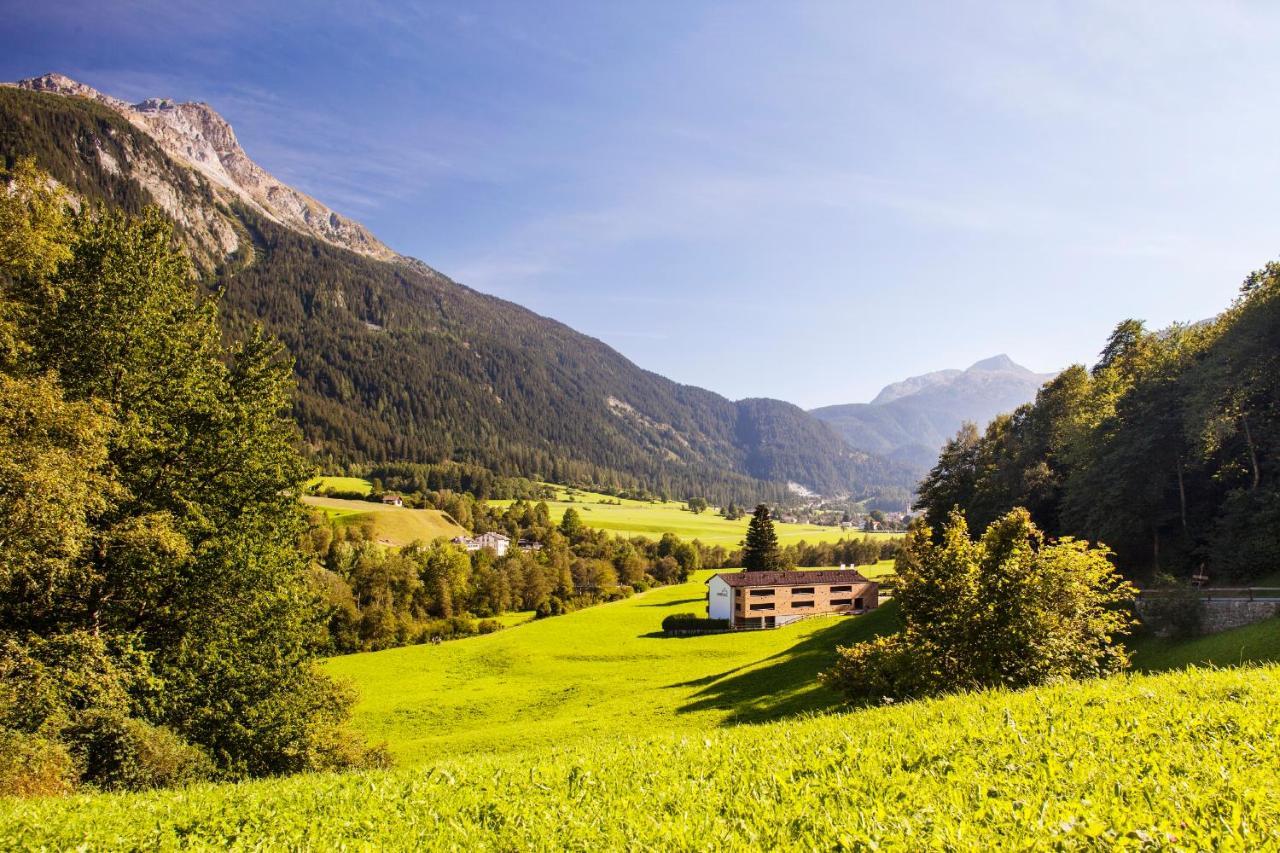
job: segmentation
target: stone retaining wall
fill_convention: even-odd
[[[1280,615],[1280,601],[1214,600],[1201,602],[1201,634],[1209,634],[1240,627],[1262,621]]]
[[[1271,599],[1259,600],[1224,598],[1212,598],[1199,601],[1198,634],[1206,635],[1241,627],[1280,616],[1280,600]],[[1140,595],[1136,602],[1138,615],[1145,620],[1150,612],[1146,605],[1154,600]],[[1167,636],[1170,630],[1161,626],[1156,628],[1156,636]]]

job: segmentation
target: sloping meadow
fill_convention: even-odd
[[[1197,669],[1008,693],[993,692],[759,725],[721,727],[701,735],[599,740],[559,749],[443,761],[412,770],[306,777],[141,794],[5,802],[0,805],[0,844],[7,848],[255,848],[262,847],[510,850],[515,849],[1055,849],[1277,849],[1280,837],[1280,665],[1222,670]]]

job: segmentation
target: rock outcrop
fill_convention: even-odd
[[[216,190],[229,196],[223,201],[240,201],[275,222],[340,247],[381,260],[400,260],[400,256],[373,236],[363,225],[339,214],[317,200],[281,182],[247,156],[229,123],[206,103],[178,103],[169,99],[151,98],[132,105],[58,73],[51,73],[9,84],[30,90],[91,99],[111,108],[154,139],[167,155],[202,174]],[[138,178],[166,211],[181,221],[181,205],[164,205],[164,189],[139,174]],[[228,254],[238,246],[236,238],[229,228],[208,227],[216,244]]]

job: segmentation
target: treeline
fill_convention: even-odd
[[[802,542],[779,547],[780,562],[785,567],[829,567],[841,565],[856,566],[874,564],[879,561],[894,559],[898,554],[901,542],[898,538],[862,536],[844,539],[834,542],[809,544]],[[736,550],[730,554],[728,565],[737,566],[742,564],[741,551]]]
[[[937,529],[953,507],[961,507],[971,528],[981,530],[1015,506],[1027,507],[1039,526],[1052,535],[1106,542],[1131,578],[1165,573],[1184,578],[1204,570],[1213,582],[1246,582],[1280,567],[1280,485],[1276,452],[1280,439],[1280,265],[1272,264],[1248,277],[1235,304],[1210,322],[1152,332],[1133,319],[1119,323],[1092,369],[1074,365],[1043,387],[1034,402],[992,422],[983,434],[968,425],[944,448],[935,467],[920,487],[918,504]]]
[[[466,495],[454,496],[469,502],[475,528],[502,532],[513,540],[509,552],[500,558],[490,548],[469,552],[444,540],[389,550],[373,541],[371,533],[358,527],[340,527],[316,514],[304,538],[304,548],[312,557],[312,575],[321,593],[331,652],[367,651],[496,630],[492,617],[511,611],[534,611],[539,618],[563,614],[590,605],[623,598],[656,585],[682,582],[698,568],[721,568],[729,557],[724,548],[683,541],[669,533],[656,542],[642,537],[626,538],[587,528],[576,511],[570,508],[558,525],[551,522],[546,504],[518,501],[499,511]],[[521,539],[539,544],[537,549],[522,550],[516,545]]]
[[[257,334],[225,347],[215,304],[200,298],[169,223],[153,210],[136,219],[83,204],[73,213],[64,194],[27,160],[2,178],[0,197],[0,794],[50,794],[85,786],[119,789],[377,764],[385,760],[343,727],[354,696],[312,666],[323,632],[305,557],[296,543],[305,525],[296,494],[307,470],[288,411],[292,382],[279,346]]]
[[[383,489],[409,495],[451,491],[469,493],[479,500],[554,499],[555,489],[538,480],[495,472],[481,466],[450,463],[427,464],[403,462],[349,465],[345,468],[349,475],[365,477],[380,484]],[[591,482],[555,480],[560,485],[624,499],[647,501],[667,501],[670,496],[643,486],[619,487],[610,483],[602,484]]]

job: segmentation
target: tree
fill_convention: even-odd
[[[920,696],[948,691],[1001,687],[1024,687],[1063,679],[1105,676],[1128,666],[1128,653],[1112,639],[1128,630],[1132,619],[1119,605],[1132,599],[1136,591],[1115,572],[1108,549],[1072,539],[1048,542],[1020,507],[992,523],[978,542],[971,539],[962,513],[953,512],[937,543],[927,524],[914,525],[896,562],[897,591],[904,627],[899,634],[840,650],[837,665],[822,678],[853,701]]]
[[[559,527],[560,531],[571,543],[575,543],[581,539],[586,529],[579,513],[575,508],[570,507],[565,510]]]
[[[695,514],[699,514],[705,511],[709,505],[707,499],[700,497],[696,497],[688,500],[687,505],[690,511]]]
[[[92,720],[98,738],[133,738],[144,726],[164,727],[201,751],[225,776],[262,775],[360,762],[363,752],[340,727],[353,698],[312,667],[320,631],[308,565],[298,546],[305,525],[296,495],[309,470],[297,450],[297,430],[288,416],[293,382],[278,345],[249,331],[239,345],[224,346],[215,303],[198,298],[186,258],[175,250],[172,227],[154,210],[135,220],[86,206],[74,216],[61,208],[45,177],[23,167],[0,199],[1,242],[15,250],[0,261],[3,319],[22,318],[11,348],[23,357],[0,365],[0,453],[7,485],[0,493],[0,638],[31,648],[97,637],[102,655],[130,655],[130,722],[119,721],[120,708],[77,707],[58,737],[72,737]],[[68,667],[62,678],[88,677],[72,671],[94,656],[71,654],[48,665]],[[83,778],[107,785],[89,763],[80,763]],[[163,690],[144,694],[142,685],[163,682]]]
[[[782,568],[782,558],[773,524],[768,507],[760,503],[756,508],[749,524],[744,544],[742,560],[743,571],[775,571]]]

